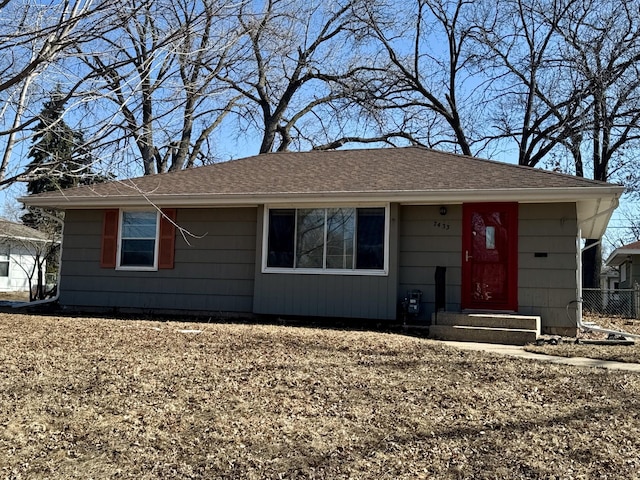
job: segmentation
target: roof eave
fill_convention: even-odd
[[[446,204],[504,202],[533,203],[576,203],[576,209],[578,224],[582,238],[601,238],[624,190],[621,186],[607,185],[599,186],[560,188],[467,190],[400,191],[348,192],[311,192],[236,194],[195,194],[173,195],[135,195],[71,197],[66,196],[50,197],[22,197],[18,199],[26,205],[52,208],[57,209],[138,208],[146,206],[195,208],[210,207],[249,207],[263,204],[276,205],[286,205],[323,204],[328,205],[382,202],[394,202],[404,204]]]
[[[238,194],[211,194],[131,195],[115,195],[76,197],[63,196],[51,197],[22,197],[17,199],[26,205],[60,209],[81,209],[137,207],[153,204],[159,206],[186,207],[237,206],[253,206],[262,204],[297,203],[341,203],[345,201],[370,202],[387,201],[410,204],[428,204],[478,202],[506,202],[539,203],[577,202],[585,200],[613,197],[617,199],[623,192],[623,187],[609,185],[600,187],[545,188],[535,189],[448,190],[416,191],[309,192]]]
[[[617,267],[623,264],[628,257],[632,255],[640,255],[640,250],[636,249],[627,249],[621,248],[613,251],[609,256],[605,262],[605,266],[612,266]]]
[[[59,241],[54,239],[48,239],[32,237],[28,237],[15,235],[5,234],[1,234],[0,238],[9,240],[20,241],[32,242],[43,243],[50,242],[55,243],[59,243]]]

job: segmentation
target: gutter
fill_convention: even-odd
[[[48,197],[19,197],[19,201],[26,205],[57,208],[63,210],[69,208],[83,209],[100,207],[105,208],[114,208],[132,206],[144,206],[153,203],[161,206],[168,205],[179,207],[246,206],[265,204],[315,203],[322,200],[338,203],[348,200],[358,202],[369,202],[390,201],[399,203],[424,204],[483,202],[489,199],[494,202],[545,203],[586,200],[593,200],[608,196],[618,197],[622,192],[622,187],[612,186],[610,187],[579,187],[564,189],[555,188],[523,189],[459,190],[405,191],[392,190],[366,191],[287,192],[267,193],[229,193],[217,194],[213,193],[183,194],[115,194],[107,195]]]

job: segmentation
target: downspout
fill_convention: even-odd
[[[605,333],[608,335],[618,335],[623,337],[636,338],[640,339],[640,335],[634,335],[630,333],[600,327],[592,322],[582,322],[582,252],[600,244],[600,239],[596,242],[583,249],[578,249],[578,275],[578,300],[572,300],[566,305],[567,317],[571,322],[571,316],[569,313],[569,307],[575,303],[577,303],[578,309],[576,313],[576,325],[579,330],[587,332]],[[576,242],[579,242],[581,237],[581,230],[578,230],[578,237]]]
[[[59,261],[58,284],[55,295],[53,297],[46,299],[38,300],[26,303],[15,303],[10,306],[13,308],[25,308],[33,306],[47,304],[56,302],[59,300],[60,290],[59,286],[60,286],[62,263],[63,244],[62,239],[64,236],[64,229],[65,225],[64,221],[48,213],[43,209],[41,213],[50,218],[62,224],[62,232],[59,250]]]
[[[602,328],[591,322],[582,322],[582,306],[583,302],[582,295],[582,286],[581,282],[582,276],[582,252],[583,252],[600,244],[600,239],[599,241],[583,249],[580,249],[578,265],[578,300],[573,300],[567,304],[566,309],[567,316],[571,321],[571,316],[569,312],[569,308],[572,304],[576,303],[578,307],[576,317],[577,328],[582,331],[591,332],[604,333],[610,335],[615,335],[630,338],[640,339],[640,335],[630,334],[626,332]],[[577,242],[581,237],[581,232],[579,229]]]
[[[603,328],[598,326],[593,322],[589,322],[583,323],[581,317],[582,305],[583,299],[573,300],[566,305],[568,319],[570,319],[569,308],[573,303],[579,303],[579,310],[580,314],[577,318],[577,325],[579,329],[588,332],[606,333],[607,334],[628,337],[636,339],[640,339],[640,335],[632,334],[627,333],[627,332],[608,329]]]
[[[566,307],[567,316],[571,322],[571,316],[569,313],[569,308],[572,304],[577,303],[578,307],[576,315],[576,319],[577,329],[589,332],[595,332],[640,339],[640,335],[630,334],[625,332],[602,328],[591,322],[582,322],[582,306],[583,302],[582,293],[582,252],[601,244],[601,240],[598,241],[582,249],[575,249],[579,251],[578,268],[577,274],[578,278],[577,286],[578,299],[570,301]],[[619,206],[619,197],[616,196],[610,207],[605,210],[594,215],[582,221],[582,223],[599,217],[606,214],[609,214]],[[581,229],[579,227],[577,240],[578,246],[582,235]]]
[[[582,236],[582,232],[581,228],[578,228],[577,236],[576,241],[577,271],[576,273],[577,297],[580,300],[576,302],[577,304],[576,319],[577,325],[578,331],[582,322],[582,300],[583,296],[582,285],[582,251],[580,243]],[[571,302],[567,306],[567,315],[569,316],[568,308]]]

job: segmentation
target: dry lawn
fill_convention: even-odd
[[[584,345],[576,344],[572,341],[569,342],[565,341],[557,345],[545,345],[541,346],[529,345],[525,349],[532,352],[568,357],[585,357],[613,361],[633,363],[640,363],[640,340],[636,339],[635,344],[630,346],[600,345]],[[611,330],[620,331],[636,335],[640,335],[640,320],[634,319],[595,317],[585,318],[586,321],[593,321],[600,327]],[[597,333],[579,335],[583,338],[594,340],[603,340],[607,338],[607,334]]]
[[[0,478],[15,479],[65,478],[90,479],[128,478],[143,479],[183,478],[222,479],[387,479],[640,478],[640,375],[549,364],[452,349],[431,341],[393,334],[257,325],[164,323],[152,321],[70,318],[0,314]],[[183,332],[179,329],[203,329],[202,333]]]
[[[29,301],[29,292],[0,292],[0,301]]]

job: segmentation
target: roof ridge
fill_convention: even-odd
[[[522,165],[495,159],[446,151],[437,150],[432,148],[420,145],[410,145],[399,147],[388,147],[368,148],[364,147],[351,149],[337,150],[339,149],[327,150],[285,151],[269,152],[231,160],[229,161],[243,160],[261,156],[290,155],[313,153],[317,153],[322,154],[327,153],[337,153],[346,154],[350,152],[358,152],[369,151],[415,149],[431,152],[438,155],[443,155],[453,157],[457,159],[464,158],[474,161],[481,162],[486,162],[505,166],[512,168],[523,170],[539,172],[551,176],[562,176],[566,178],[577,179],[597,185],[620,185],[601,180],[597,180],[575,175],[570,173],[554,171],[534,166]],[[222,164],[227,162],[218,162]]]
[[[420,148],[443,155],[452,156],[456,158],[464,158],[475,161],[492,163],[523,170],[540,172],[547,175],[558,176],[562,176],[567,178],[578,179],[599,185],[605,184],[610,185],[619,185],[617,184],[612,184],[608,182],[579,176],[568,173],[549,170],[532,166],[516,164],[494,159],[450,152],[435,150],[427,147],[415,146],[411,147]]]
[[[488,163],[514,169],[538,172],[551,176],[560,176],[572,179],[578,179],[596,185],[619,185],[603,181],[586,178],[567,173],[552,171],[541,168],[511,163],[505,161],[452,152],[438,150],[420,145],[411,145],[399,147],[357,148],[340,150],[336,149],[328,150],[284,151],[268,152],[216,162],[198,167],[163,172],[151,175],[141,175],[120,179],[112,180],[119,183],[136,180],[143,178],[163,178],[168,175],[189,175],[192,170],[218,168],[223,165],[238,162],[253,160],[263,157],[289,156],[313,154],[324,155],[334,154],[346,155],[356,153],[401,150],[418,150],[432,153],[436,155],[451,157],[458,160],[465,159],[475,162]],[[95,185],[79,186],[75,188],[89,187],[90,188]]]

